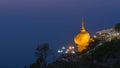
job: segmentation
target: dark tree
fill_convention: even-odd
[[[45,68],[46,68],[47,62],[46,60],[48,56],[53,55],[52,51],[49,47],[49,44],[48,43],[44,43],[44,44],[38,46],[36,49],[35,55],[38,59],[37,60],[41,62],[42,64],[43,62],[42,67]]]
[[[41,65],[40,65],[42,61],[43,63],[44,59],[42,58],[38,58],[35,63],[31,64],[30,67],[31,68],[41,68]]]
[[[120,61],[117,61],[113,66],[113,68],[120,68]]]
[[[30,65],[30,68],[40,68],[40,64],[34,63]]]
[[[24,66],[24,68],[27,68],[27,66]]]
[[[49,44],[47,43],[40,45],[36,48],[35,56],[38,58],[41,57],[45,59],[46,59],[46,57],[48,54],[49,48]]]

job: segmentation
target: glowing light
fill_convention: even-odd
[[[69,51],[69,49],[66,50]]]
[[[70,52],[73,54],[76,52],[74,51]]]
[[[92,38],[89,40],[92,42],[94,42],[94,39]]]
[[[59,49],[58,52],[59,53],[62,51]]]
[[[75,53],[74,49],[75,47],[71,45],[68,45],[67,50],[65,46],[61,47],[63,48],[58,49],[58,53],[60,54],[67,53],[65,54],[70,53],[74,54]]]
[[[74,49],[74,46],[72,46],[72,49]]]
[[[64,51],[59,49],[58,52],[58,53],[62,53]]]
[[[119,35],[119,33],[116,34]]]
[[[82,26],[80,32],[75,36],[74,40],[75,44],[79,45],[78,46],[78,52],[80,52],[85,49],[86,49],[86,48],[88,45],[90,41],[90,37],[89,33],[85,30],[84,24],[84,20],[82,20]]]
[[[69,46],[69,50],[72,50],[72,46]]]
[[[63,49],[65,49],[64,45],[62,48]]]
[[[61,50],[61,54],[63,51],[64,50]]]
[[[68,48],[71,52],[74,48],[74,46],[70,45],[69,44]]]
[[[65,51],[65,53],[68,53],[68,51]]]
[[[95,36],[94,34],[93,38],[97,38],[96,34]]]

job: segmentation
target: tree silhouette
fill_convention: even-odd
[[[45,60],[46,58],[46,57],[48,54],[49,48],[49,44],[47,43],[43,43],[45,44],[39,45],[36,49],[35,56],[39,58],[40,57],[44,58]]]
[[[120,61],[117,61],[113,66],[113,68],[120,68]]]
[[[45,60],[43,58],[38,58],[35,63],[31,64],[30,67],[31,68],[40,68],[42,66],[40,65],[41,63],[42,62]]]
[[[43,61],[42,67],[45,68],[46,68],[47,63],[46,58],[47,60],[47,56],[53,55],[52,51],[49,47],[49,44],[47,43],[43,43],[45,44],[40,45],[36,48],[35,55],[38,59],[37,60],[42,63]]]
[[[27,66],[24,66],[24,68],[27,68]]]

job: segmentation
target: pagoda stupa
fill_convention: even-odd
[[[85,50],[88,45],[89,45],[90,39],[90,34],[85,30],[84,23],[84,19],[82,17],[82,24],[80,32],[74,37],[74,43],[77,44],[78,48],[78,50],[76,51],[80,52],[84,50],[84,48]]]

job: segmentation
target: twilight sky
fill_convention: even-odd
[[[85,23],[86,28],[88,32],[89,32],[93,35],[96,31],[100,30],[105,27],[108,28],[113,27],[115,24],[116,23],[120,22],[120,0],[0,0],[0,68],[23,68],[24,65],[28,65],[34,62],[35,61],[34,52],[38,44],[41,44],[47,42],[49,43],[51,48],[55,50],[55,52],[56,52],[58,48],[64,45],[71,44],[73,44],[73,39],[77,32],[78,33],[79,32],[81,25],[81,21],[82,17],[84,17]]]

